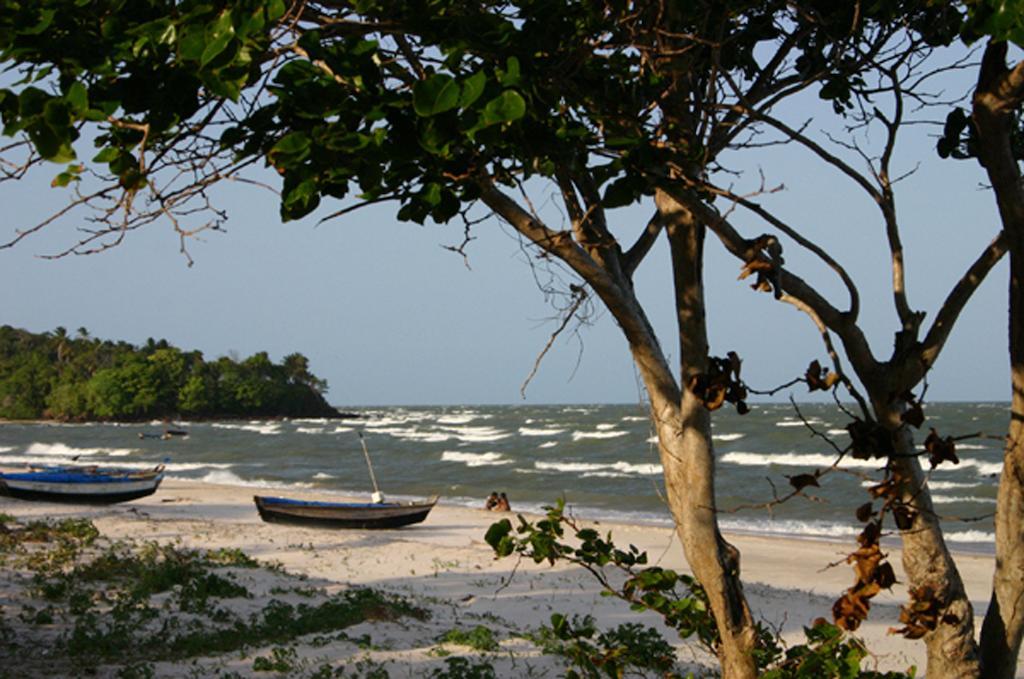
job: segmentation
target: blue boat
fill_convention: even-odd
[[[61,466],[34,468],[27,471],[0,472],[0,494],[24,500],[93,504],[109,504],[128,501],[154,494],[164,477],[164,464],[144,471],[118,468]]]

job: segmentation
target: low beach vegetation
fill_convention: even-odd
[[[500,649],[500,645],[491,628],[482,625],[478,625],[470,629],[454,628],[446,632],[437,639],[440,644],[451,644],[465,646],[480,652],[494,652]]]
[[[0,617],[0,631],[8,660],[17,657],[26,668],[49,668],[76,675],[106,665],[120,665],[120,677],[148,676],[152,663],[239,653],[277,643],[268,656],[255,659],[254,670],[275,671],[296,660],[287,642],[304,637],[351,641],[343,629],[368,621],[396,621],[403,618],[424,619],[428,613],[405,598],[368,588],[351,588],[331,595],[319,590],[303,591],[300,602],[289,602],[269,593],[269,588],[287,595],[297,589],[294,578],[277,565],[267,566],[236,549],[203,550],[151,541],[105,539],[90,521],[78,519],[21,523],[7,517],[0,531],[0,555],[10,590],[22,592],[13,610],[19,610],[15,620]],[[257,572],[270,576],[271,585],[254,592]]]
[[[585,569],[600,583],[602,595],[619,599],[634,611],[658,613],[666,627],[675,630],[680,639],[694,638],[713,657],[718,653],[721,640],[705,589],[691,576],[648,564],[648,555],[631,544],[625,549],[616,546],[610,533],[603,536],[592,528],[580,526],[572,516],[566,514],[564,501],[559,500],[541,521],[531,522],[520,516],[516,527],[508,518],[492,524],[485,537],[499,559],[513,555],[540,563],[570,563]],[[620,677],[630,673],[653,672],[656,676],[678,677],[676,652],[657,629],[636,623],[626,623],[605,631],[599,630],[593,617],[554,613],[547,624],[527,637],[547,653],[563,656],[568,663],[567,677]],[[877,672],[861,667],[870,654],[861,640],[821,617],[804,630],[806,642],[787,647],[776,630],[758,621],[754,659],[758,676],[767,679],[807,679],[816,678],[855,679],[913,679],[917,668],[911,667],[905,672]]]
[[[0,326],[0,418],[15,419],[49,418],[67,421],[131,421],[184,416],[192,418],[275,417],[337,417],[341,414],[324,400],[327,383],[310,372],[308,359],[300,353],[289,354],[279,363],[272,362],[265,351],[241,360],[223,357],[207,362],[201,352],[180,349],[163,340],[150,339],[142,346],[93,338],[83,328],[72,338],[62,326],[48,333],[34,333],[8,326]]]

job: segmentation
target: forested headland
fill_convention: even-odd
[[[325,401],[326,382],[310,372],[307,357],[294,352],[276,364],[262,351],[242,360],[223,357],[207,362],[200,351],[188,351],[172,346],[165,340],[149,339],[143,346],[91,337],[83,327],[73,337],[62,327],[41,334],[6,326],[0,326],[0,419],[33,419],[48,418],[66,421],[109,420],[125,421],[175,417],[204,418],[263,417],[338,417],[342,415]]]

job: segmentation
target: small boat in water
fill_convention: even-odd
[[[363,434],[360,430],[358,433],[374,490],[371,502],[367,503],[314,501],[266,496],[253,496],[260,518],[265,522],[286,523],[328,528],[389,529],[423,522],[439,498],[435,495],[423,501],[405,502],[387,502],[379,489]]]
[[[140,470],[117,468],[62,466],[34,467],[26,471],[12,471],[0,472],[0,494],[26,500],[92,504],[110,504],[132,500],[154,494],[164,477],[164,464],[149,470]]]
[[[382,502],[360,503],[325,502],[263,496],[253,496],[256,506],[262,521],[331,528],[382,529],[396,528],[424,521],[437,501],[436,495],[422,502]]]

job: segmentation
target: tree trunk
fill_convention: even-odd
[[[892,459],[892,469],[904,479],[900,498],[918,511],[909,529],[901,531],[903,550],[902,564],[911,589],[929,587],[941,607],[938,625],[924,636],[927,656],[927,677],[958,678],[980,677],[979,657],[974,637],[973,607],[967,596],[960,574],[944,540],[938,518],[934,514],[930,493],[922,487],[925,480],[909,427],[901,424],[898,411],[890,410],[878,413],[884,424],[895,431],[895,455]]]
[[[985,168],[994,191],[1003,227],[1008,239],[1010,260],[1009,311],[1009,348],[1012,390],[1011,416],[996,506],[996,566],[993,576],[993,590],[982,628],[980,646],[984,677],[1011,679],[1015,676],[1017,660],[1024,635],[1024,298],[1021,286],[1024,275],[1024,195],[1018,163],[1012,152],[1012,139],[1016,125],[1015,112],[1020,108],[1024,86],[1024,74],[1019,63],[1012,71],[1006,68],[1006,43],[992,42],[986,48],[973,101],[973,121],[978,138],[979,158]]]
[[[680,389],[648,320],[636,298],[629,277],[616,265],[617,255],[611,249],[591,255],[566,235],[550,231],[491,184],[482,184],[482,200],[535,245],[564,261],[591,286],[620,326],[649,397],[652,416],[656,425],[669,505],[692,573],[705,589],[721,640],[719,655],[723,679],[752,679],[757,676],[753,653],[756,642],[756,627],[740,585],[738,551],[723,539],[718,529],[715,507],[713,454],[709,413],[687,389]],[[703,229],[693,222],[691,214],[672,202],[671,217],[677,222],[672,240],[683,377],[706,370],[707,348],[701,268]]]
[[[1024,269],[1024,254],[1019,247],[1011,246],[1010,311],[1010,345],[1012,389],[1011,418],[998,494],[995,524],[996,544],[996,566],[993,576],[993,590],[981,633],[980,648],[985,679],[1013,679],[1024,632],[1024,314],[1020,276]]]
[[[673,262],[678,320],[682,385],[679,405],[670,403],[660,395],[651,394],[651,403],[659,435],[660,451],[668,497],[686,557],[695,576],[707,593],[721,639],[719,654],[723,675],[727,678],[755,677],[757,672],[753,653],[757,641],[756,626],[742,590],[738,550],[724,540],[718,528],[714,487],[715,473],[710,415],[704,405],[686,386],[690,377],[707,370],[708,354],[702,275],[704,228],[694,222],[691,214],[666,197],[659,196],[659,209],[666,215]]]

